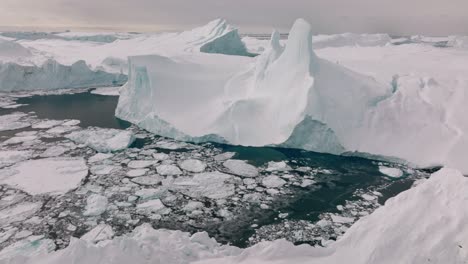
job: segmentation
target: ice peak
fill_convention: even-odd
[[[272,31],[270,42],[271,47],[275,50],[280,50],[282,48],[280,42],[280,34],[276,29]]]
[[[310,63],[315,56],[315,54],[312,48],[312,31],[311,26],[308,22],[303,19],[297,19],[291,29],[289,35],[286,47],[283,56],[295,64],[300,63]]]
[[[230,25],[229,25],[226,19],[220,18],[218,18],[209,22],[203,26],[200,27],[202,30],[203,28],[205,32],[218,32],[229,31],[235,29]]]

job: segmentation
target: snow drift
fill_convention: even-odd
[[[442,169],[423,183],[388,200],[384,206],[355,223],[340,240],[325,248],[315,248],[308,245],[295,246],[291,243],[284,240],[260,243],[250,248],[242,249],[218,244],[205,233],[199,233],[192,235],[178,231],[154,230],[148,225],[143,225],[135,229],[131,234],[94,244],[84,240],[74,240],[68,248],[47,254],[47,249],[40,240],[15,250],[8,247],[0,257],[7,263],[15,264],[94,263],[111,263],[116,264],[132,262],[137,264],[152,263],[205,263],[289,263],[317,263],[324,264],[345,263],[358,264],[389,263],[415,264],[431,262],[436,263],[464,263],[468,257],[468,213],[465,209],[468,196],[468,179],[459,172],[451,169]],[[33,255],[28,257],[20,254]]]

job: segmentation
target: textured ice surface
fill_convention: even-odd
[[[381,173],[393,178],[398,178],[403,176],[403,172],[402,170],[398,168],[394,168],[383,166],[379,166],[379,170]]]
[[[104,224],[100,224],[85,234],[80,238],[81,240],[88,241],[93,243],[97,243],[103,241],[111,239],[114,237],[114,232],[111,226]]]
[[[206,163],[202,161],[195,159],[188,159],[179,163],[179,166],[183,169],[190,172],[202,172],[204,171],[206,167]]]
[[[93,94],[103,95],[108,96],[119,96],[119,93],[120,87],[100,87],[102,88],[98,88],[90,92]]]
[[[234,194],[234,185],[229,183],[229,180],[233,177],[230,175],[215,171],[216,172],[209,172],[196,174],[191,178],[177,178],[174,184],[173,188],[180,191],[185,194],[193,198],[207,197],[213,199],[221,199],[226,198]]]
[[[175,33],[139,34],[102,34],[78,32],[71,32],[58,34],[23,32],[4,33],[19,39],[16,41],[0,39],[0,80],[2,84],[1,91],[8,91],[70,88],[93,87],[122,85],[127,79],[126,74],[128,70],[127,57],[137,55],[156,54],[170,56],[178,56],[182,54],[201,53],[215,53],[250,56],[236,29],[231,26],[223,19],[217,19],[203,26],[188,31]],[[114,91],[100,89],[94,93],[109,95],[119,95]]]
[[[259,173],[257,168],[255,166],[251,165],[244,161],[240,160],[228,160],[223,163],[223,166],[227,168],[231,173],[241,176],[246,177],[256,177]]]
[[[317,35],[313,37],[313,47],[317,49],[324,48],[334,47],[353,46],[367,47],[378,46],[383,46],[387,45],[391,43],[391,39],[389,35],[385,34],[363,34],[347,33],[342,34],[330,35]]]
[[[16,222],[23,221],[29,218],[30,217],[37,211],[41,208],[42,204],[40,203],[28,202],[24,202],[26,203],[19,203],[11,207],[6,208],[1,210],[0,213],[0,226],[3,227],[8,225],[11,223]]]
[[[168,164],[164,164],[156,167],[158,174],[163,175],[178,175],[182,174],[182,172],[177,166]]]
[[[92,263],[103,259],[112,258],[118,263],[152,263],[156,260],[160,260],[164,263],[190,263],[196,261],[201,264],[228,263],[294,263],[319,263],[323,264],[342,263],[364,264],[379,263],[394,263],[396,258],[400,263],[427,263],[428,258],[435,263],[463,263],[467,256],[463,249],[467,243],[468,231],[466,224],[468,217],[465,209],[467,196],[468,180],[455,170],[443,169],[418,186],[402,193],[391,199],[383,206],[370,215],[363,218],[353,225],[339,241],[330,243],[326,248],[315,248],[308,245],[296,246],[284,240],[278,240],[271,242],[263,242],[246,249],[218,245],[205,234],[199,233],[190,236],[179,231],[154,230],[148,225],[141,225],[131,234],[121,237],[117,237],[107,243],[96,245],[83,241],[76,241],[66,249],[45,255],[39,259],[32,257],[25,262],[11,262],[16,263]],[[352,220],[342,217],[332,216],[332,221],[344,223]],[[429,232],[439,239],[421,239]],[[332,222],[325,221],[320,225],[328,225]],[[157,202],[158,208],[163,208],[163,205]],[[83,254],[74,254],[78,251]]]
[[[100,152],[112,152],[122,150],[128,147],[132,144],[135,139],[131,131],[113,129],[93,128],[88,128],[87,130],[83,130],[70,133],[67,137],[76,142],[81,144],[85,144],[90,147]]]
[[[130,59],[130,72],[129,80],[120,97],[116,115],[154,133],[184,140],[229,142],[235,144],[261,146],[274,144],[282,146],[336,154],[358,152],[399,158],[422,167],[442,164],[460,169],[463,173],[468,170],[466,160],[468,145],[468,119],[464,118],[467,81],[466,77],[466,50],[442,49],[426,45],[381,45],[387,41],[385,35],[363,36],[356,37],[375,44],[357,44],[317,49],[318,57],[313,50],[311,26],[303,20],[298,20],[291,29],[287,42],[282,46],[276,32],[261,55],[233,72],[223,69],[229,76],[224,75],[218,71],[235,60],[223,58],[216,63],[194,57],[179,60],[155,56],[143,56]],[[450,68],[442,71],[434,58],[440,58]],[[169,102],[178,101],[177,107]],[[402,64],[410,56],[409,63]],[[353,35],[343,35],[352,39]]]
[[[262,180],[262,185],[263,185],[268,188],[277,188],[281,187],[286,184],[286,181],[275,175],[271,175],[266,177]]]
[[[106,211],[108,204],[108,199],[105,197],[101,195],[97,194],[93,194],[88,197],[86,202],[87,202],[85,210],[83,214],[83,215],[88,216],[96,216],[100,215]]]
[[[1,115],[0,118],[0,131],[16,130],[19,129],[31,126],[31,125],[28,121],[23,121],[22,118],[26,116],[26,114],[17,112],[19,113],[14,113],[6,115]]]
[[[63,88],[80,88],[96,86],[107,86],[120,84],[126,81],[126,76],[118,74],[108,73],[100,70],[94,71],[89,68],[84,61],[78,61],[69,66],[61,64],[51,59],[46,61],[41,65],[37,66],[23,65],[12,62],[2,63],[0,60],[0,81],[2,84],[1,91],[48,90]]]
[[[4,167],[8,165],[12,165],[21,161],[27,160],[28,159],[32,157],[33,153],[32,151],[24,150],[25,151],[17,150],[0,150],[0,168]]]
[[[62,194],[78,187],[82,179],[88,175],[88,168],[83,158],[48,158],[46,159],[41,159],[25,161],[18,164],[10,168],[0,171],[0,183],[9,185],[23,190],[31,195],[48,193],[51,194]]]

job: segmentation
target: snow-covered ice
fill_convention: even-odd
[[[204,234],[197,233],[192,236],[179,231],[154,230],[148,225],[142,225],[131,234],[115,238],[107,243],[99,245],[94,245],[85,241],[76,241],[66,249],[44,255],[40,260],[32,257],[23,263],[90,263],[100,259],[112,258],[119,263],[130,261],[134,263],[152,263],[156,259],[174,263],[190,263],[196,261],[201,264],[224,263],[290,263],[357,263],[361,264],[382,263],[414,263],[427,263],[428,258],[435,263],[463,263],[468,255],[463,248],[467,244],[468,230],[466,226],[468,215],[464,209],[467,197],[468,179],[455,170],[444,169],[434,174],[430,179],[416,187],[404,192],[389,200],[372,214],[363,218],[353,225],[339,241],[330,243],[325,249],[306,245],[296,246],[284,240],[260,243],[249,248],[243,249],[227,246],[221,246]],[[422,239],[429,233],[438,239]],[[346,222],[348,219],[334,217],[337,222]],[[163,205],[157,202],[158,208],[163,208]],[[78,250],[84,254],[72,254]]]
[[[30,160],[19,163],[11,167],[0,171],[0,183],[9,185],[20,189],[32,195],[41,194],[62,194],[78,187],[82,179],[88,175],[88,168],[83,158],[48,158],[44,159]]]
[[[77,143],[81,144],[85,144],[90,147],[100,152],[112,152],[122,150],[128,148],[132,144],[135,139],[134,135],[131,131],[114,129],[94,128],[87,128],[89,129],[73,132],[66,136]]]
[[[119,96],[119,93],[120,87],[100,87],[102,88],[98,88],[90,92],[93,94],[103,95],[108,96]]]
[[[0,150],[0,168],[18,163],[18,162],[26,160],[32,157],[33,156],[33,152],[28,150]]]
[[[111,226],[104,224],[99,224],[94,228],[90,231],[83,235],[80,239],[86,241],[93,242],[91,243],[96,243],[107,240],[112,239],[114,236],[114,232]]]
[[[256,177],[259,173],[257,168],[255,166],[251,165],[244,161],[240,160],[235,160],[231,159],[224,162],[223,165],[225,167],[232,173],[240,176],[247,177]]]
[[[228,182],[232,179],[232,176],[230,175],[215,171],[213,172],[208,172],[195,174],[192,178],[177,178],[172,187],[193,198],[207,197],[213,199],[221,199],[226,198],[233,195],[235,190],[234,185]]]
[[[127,164],[128,167],[134,169],[140,169],[148,167],[153,165],[157,163],[156,162],[155,160],[133,160]]]
[[[166,206],[162,203],[160,199],[153,199],[155,200],[150,200],[143,203],[137,205],[137,209],[142,212],[146,213],[155,214],[165,214],[169,213],[170,209],[166,208]]]
[[[190,172],[196,172],[196,173],[204,171],[206,167],[206,163],[200,160],[194,159],[188,159],[179,163],[180,168]]]
[[[16,130],[18,129],[25,128],[31,126],[30,122],[20,120],[27,115],[23,113],[17,112],[18,113],[14,113],[0,116],[0,131]]]
[[[0,225],[1,227],[8,226],[10,223],[23,221],[27,219],[32,216],[35,212],[39,210],[42,205],[41,203],[27,202],[23,203],[19,203],[15,205],[1,210],[0,213]]]
[[[83,215],[88,216],[98,216],[105,212],[107,208],[108,204],[108,199],[104,196],[97,194],[92,194],[87,198],[85,212],[84,210]]]
[[[275,162],[271,161],[273,162],[268,162],[267,166],[267,171],[287,171],[292,169],[289,167],[285,161]]]
[[[270,188],[277,188],[281,187],[286,184],[286,181],[275,175],[271,175],[266,177],[262,180],[262,183],[265,187]]]
[[[379,171],[383,174],[389,177],[396,178],[402,177],[403,176],[403,172],[401,169],[397,168],[387,167],[382,165],[380,166],[379,167]]]
[[[166,176],[174,175],[178,175],[182,174],[182,172],[177,166],[168,164],[164,164],[156,167],[158,174]]]

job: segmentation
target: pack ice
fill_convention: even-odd
[[[258,264],[267,263],[290,264],[309,263],[332,264],[336,263],[369,264],[380,263],[385,264],[402,263],[406,264],[439,263],[464,263],[468,256],[466,249],[468,240],[466,201],[468,197],[468,179],[456,170],[444,168],[419,185],[392,198],[370,215],[362,218],[351,227],[341,239],[324,248],[305,245],[296,246],[285,240],[261,242],[249,248],[243,249],[219,244],[205,233],[188,234],[180,231],[154,230],[147,224],[143,224],[135,229],[132,233],[111,239],[113,234],[104,237],[102,242],[95,244],[86,236],[81,240],[76,239],[65,249],[49,253],[52,249],[38,246],[38,241],[27,242],[21,247],[8,248],[0,256],[1,260],[14,264],[95,263],[171,263],[178,264],[195,263],[202,264],[231,263]],[[432,237],[426,238],[429,233]]]
[[[330,61],[318,57],[313,50],[311,27],[306,21],[299,18],[292,27],[285,47],[279,43],[279,33],[273,32],[269,47],[258,57],[246,63],[244,67],[229,67],[241,63],[227,56],[222,57],[177,59],[160,56],[147,56],[129,57],[129,81],[123,89],[116,112],[117,116],[152,132],[182,140],[211,140],[251,146],[277,145],[338,154],[345,152],[361,152],[401,158],[420,166],[444,164],[459,168],[464,172],[468,172],[468,164],[464,159],[468,154],[468,139],[463,131],[468,131],[468,119],[463,118],[466,82],[459,80],[449,87],[430,78],[408,75],[390,77],[387,82],[363,75]]]

